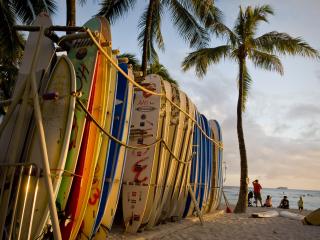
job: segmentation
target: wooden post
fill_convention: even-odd
[[[199,208],[199,206],[196,199],[193,191],[190,185],[189,184],[188,189],[189,193],[193,202],[195,206],[196,211],[198,215],[201,225],[203,225],[203,221],[202,214]]]

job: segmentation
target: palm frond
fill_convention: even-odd
[[[16,58],[16,54],[19,49],[21,46],[20,42],[21,40],[21,36],[12,28],[15,24],[15,18],[12,6],[9,2],[1,1],[0,4],[0,46],[1,58],[3,57],[7,57],[13,59],[13,62]]]
[[[141,67],[141,65],[138,59],[135,54],[129,53],[124,53],[119,55],[116,57],[121,58],[128,58],[129,61],[128,64],[131,64],[135,70],[138,69],[142,68]]]
[[[240,42],[243,42],[245,37],[244,25],[245,23],[245,17],[241,5],[239,8],[239,13],[234,26],[233,28],[233,32],[237,35]]]
[[[11,1],[14,13],[15,13],[20,20],[22,22],[26,24],[31,24],[34,19],[39,13],[45,11],[45,12],[48,10],[50,14],[56,13],[55,12],[57,8],[56,2],[53,0],[43,0],[45,1],[39,0],[14,0],[16,1]]]
[[[209,40],[208,34],[207,33],[204,28],[200,25],[189,11],[177,0],[170,0],[169,3],[169,9],[171,13],[171,18],[173,22],[173,24],[177,27],[178,31],[178,32],[183,39],[190,44],[190,47],[194,47],[198,48],[202,47],[206,47]]]
[[[98,15],[100,15],[104,16],[108,19],[111,24],[115,23],[116,20],[121,17],[125,15],[128,11],[133,9],[135,5],[137,0],[103,0],[100,4],[101,7],[99,12]]]
[[[260,7],[251,8],[253,7],[247,7],[244,16],[245,14],[245,22],[244,27],[247,38],[252,38],[255,34],[259,23],[262,22],[268,22],[268,18],[267,20],[268,14],[274,15],[273,14],[273,9],[268,5],[264,5]]]
[[[284,55],[300,55],[306,57],[319,58],[319,52],[313,48],[307,43],[298,37],[294,38],[289,35],[290,34],[273,31],[265,34],[253,40],[254,47],[260,50],[265,51],[271,53],[276,53]]]
[[[188,71],[191,67],[195,66],[195,69],[196,73],[199,77],[203,77],[206,74],[208,66],[212,64],[217,63],[223,58],[229,57],[231,48],[230,45],[224,45],[214,48],[206,48],[200,49],[190,53],[184,60],[182,64],[182,67],[184,71]]]
[[[273,71],[275,71],[282,75],[283,75],[284,72],[283,67],[279,58],[275,55],[263,52],[253,49],[252,50],[249,55],[249,59],[252,60],[252,61],[256,67],[262,68],[266,70]]]
[[[169,82],[173,83],[177,85],[178,85],[177,81],[172,78],[169,73],[169,72],[165,66],[159,63],[161,62],[158,61],[156,61],[151,64],[150,65],[147,72],[149,73],[147,74],[157,74],[161,76],[161,77]]]
[[[200,0],[183,0],[185,1],[180,1],[182,5],[186,8],[192,13],[194,13],[194,16],[198,18],[204,25],[206,27],[212,26],[214,24],[218,22],[222,22],[223,18],[223,14],[221,10],[217,8],[214,2],[214,0],[204,0],[206,1]]]
[[[227,43],[234,47],[237,47],[239,44],[240,46],[240,39],[238,39],[238,37],[236,33],[235,33],[229,28],[224,24],[220,22],[217,22],[210,26],[211,33],[212,32],[217,36],[221,36],[227,40]]]
[[[151,62],[158,61],[158,57],[154,44],[154,42],[156,42],[159,49],[164,50],[164,43],[160,27],[161,25],[162,6],[161,6],[160,2],[154,2],[151,20],[150,33],[149,39],[147,39],[147,44],[146,49],[143,49],[146,35],[146,31],[148,31],[148,16],[149,8],[150,6],[146,7],[145,10],[140,18],[139,22],[138,27],[140,30],[138,37],[138,42],[141,49],[146,52],[148,62]]]

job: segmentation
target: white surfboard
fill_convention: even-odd
[[[147,204],[150,198],[154,198],[150,192],[154,192],[155,177],[157,172],[158,158],[156,150],[160,142],[145,149],[134,150],[132,149],[128,150],[127,154],[126,165],[124,170],[122,192],[122,199],[123,215],[125,226],[127,232],[137,232],[142,222],[143,218],[146,213]],[[134,110],[132,116],[129,141],[129,145],[141,147],[147,144],[154,143],[161,135],[162,130],[161,128],[163,121],[165,109],[162,105],[165,105],[165,99],[139,90],[140,91],[136,91],[133,106]],[[152,74],[147,76],[142,85],[152,91],[159,93],[162,92],[161,79],[158,75]]]
[[[9,107],[9,111],[13,111],[8,123],[0,137],[0,149],[2,150],[0,156],[0,163],[12,164],[20,161],[20,156],[23,149],[23,144],[25,140],[32,115],[32,108],[27,104],[31,93],[30,90],[30,84],[26,84],[30,73],[33,60],[35,61],[35,68],[36,80],[39,88],[44,85],[46,85],[50,71],[50,63],[55,53],[53,42],[48,38],[43,35],[38,45],[37,42],[39,36],[39,32],[30,32],[27,40],[25,46],[24,54],[21,62],[13,96],[13,98],[18,97],[18,92],[24,92],[23,97],[24,99],[22,104],[18,103],[14,109]],[[52,25],[52,22],[49,16],[45,13],[40,13],[31,26],[37,26],[48,27]],[[40,48],[38,58],[34,60],[34,55],[36,48]]]
[[[56,195],[60,185],[63,172],[59,170],[64,169],[64,167],[68,150],[73,120],[75,105],[75,98],[70,94],[76,90],[76,82],[75,71],[71,62],[67,56],[61,56],[58,60],[52,72],[44,97],[45,98],[52,97],[49,99],[44,99],[41,104],[43,123],[50,167],[53,173],[53,188],[55,195]],[[44,178],[40,178],[33,219],[33,224],[31,237],[34,238],[40,234],[49,216],[48,199],[48,194],[45,183]],[[32,139],[29,149],[26,156],[25,162],[33,163],[42,169],[42,156],[40,150],[40,140],[36,129],[29,137]]]
[[[166,179],[166,171],[168,164],[169,159],[167,157],[169,153],[168,149],[162,145],[158,150],[160,155],[158,165],[157,177],[156,182],[154,198],[152,204],[150,212],[150,216],[145,217],[145,223],[147,223],[147,228],[152,228],[156,223],[156,215],[159,210],[160,212],[161,205],[161,201],[164,187]],[[162,133],[162,137],[165,142],[168,143],[170,137],[169,132],[171,117],[171,104],[169,101],[165,101],[165,111],[163,128]],[[172,99],[172,91],[171,84],[163,79],[162,83],[164,92],[167,98]]]
[[[187,122],[186,125],[187,130],[185,138],[183,144],[184,148],[185,148],[181,156],[180,160],[184,162],[184,164],[180,163],[181,174],[180,177],[180,183],[176,182],[175,189],[173,197],[173,205],[171,215],[172,216],[178,219],[182,218],[183,212],[185,207],[188,194],[188,186],[190,182],[190,174],[192,158],[193,138],[194,123],[187,115],[186,117]],[[188,113],[193,119],[195,112],[195,107],[191,100],[186,96],[187,101],[187,105]]]
[[[166,181],[164,186],[163,195],[161,201],[161,206],[159,209],[156,222],[165,220],[170,217],[170,212],[171,198],[173,191],[174,186],[176,179],[176,173],[178,165],[178,161],[177,161],[168,153],[168,163],[166,173]],[[171,117],[171,122],[169,130],[169,137],[168,146],[173,154],[177,157],[179,157],[182,150],[182,135],[184,130],[185,120],[185,114],[176,107],[172,106]],[[185,95],[183,96],[175,85],[171,84],[172,88],[172,101],[179,106],[182,110],[186,111],[186,100]]]
[[[302,220],[306,217],[305,216],[300,214],[294,213],[287,211],[280,211],[280,213],[279,213],[281,217],[284,217],[295,220]]]
[[[269,210],[271,211],[267,211],[256,213],[252,213],[252,217],[257,218],[268,218],[275,217],[279,216],[279,212],[275,210]]]

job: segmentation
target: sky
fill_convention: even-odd
[[[253,82],[249,94],[246,111],[243,115],[243,124],[247,153],[250,181],[258,178],[263,187],[274,187],[285,186],[292,189],[307,189],[320,190],[320,108],[318,99],[320,95],[320,61],[296,56],[292,57],[280,57],[284,67],[284,75],[257,69],[252,64],[248,65]],[[210,119],[216,119],[222,126],[224,146],[224,162],[226,166],[226,180],[225,185],[234,186],[239,186],[240,180],[240,160],[238,146],[236,125],[237,83],[237,65],[233,62],[226,60],[209,68],[206,76],[202,79],[198,79],[193,69],[183,73],[181,63],[188,53],[192,51],[176,32],[170,20],[170,16],[166,12],[163,17],[162,28],[165,44],[165,52],[159,51],[160,62],[168,69],[173,78],[177,80],[181,89],[187,94],[196,105],[199,111],[204,114]],[[240,5],[244,7],[268,4],[273,7],[275,15],[269,17],[269,23],[260,24],[258,35],[272,31],[285,32],[295,37],[301,37],[313,47],[320,51],[319,11],[320,7],[320,0],[263,0],[216,0],[216,4],[223,12],[226,26],[232,27],[236,19]],[[139,18],[148,1],[144,0],[137,0],[137,5],[128,15],[118,20],[111,26],[113,47],[121,52],[133,53],[140,57],[141,53],[137,40]],[[77,25],[81,26],[99,11],[99,0],[88,0],[86,5],[77,7]],[[58,0],[58,12],[53,18],[54,24],[61,25],[65,24],[65,1]],[[213,37],[210,46],[214,47],[225,42],[218,40]]]

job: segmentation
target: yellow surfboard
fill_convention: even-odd
[[[176,174],[176,181],[174,186],[173,193],[171,198],[170,211],[170,217],[179,218],[179,208],[183,203],[183,199],[186,193],[187,172],[191,164],[190,157],[190,149],[192,152],[192,141],[193,123],[191,119],[185,114],[185,119],[184,134],[183,139],[182,150],[179,157],[180,161],[184,162],[186,163],[178,163],[178,166]],[[185,93],[180,90],[180,94],[186,99],[186,106],[187,112],[190,116],[194,117],[194,112],[193,105],[187,97]]]
[[[92,183],[90,189],[89,196],[84,215],[82,223],[82,227],[78,235],[78,239],[87,239],[90,237],[95,220],[99,205],[101,194],[101,186],[103,175],[104,164],[106,163],[106,155],[110,139],[106,136],[101,133],[95,125],[96,133],[99,136],[99,148],[96,149],[95,156],[97,158],[97,162],[95,168]],[[104,127],[104,129],[110,132],[112,119],[113,106],[115,94],[116,80],[116,72],[103,54],[100,54],[101,60],[99,73],[99,77],[104,93],[101,97],[101,118],[99,123]],[[106,47],[106,50],[111,57],[112,51],[111,45]],[[111,42],[111,36],[109,33],[104,41]],[[116,61],[116,58],[113,59]]]
[[[175,180],[177,179],[174,179],[177,168],[178,162],[168,153],[168,162],[166,171],[165,176],[166,174],[166,179],[163,194],[161,200],[161,206],[157,213],[156,222],[166,220],[169,214],[170,206],[170,200]],[[182,137],[184,126],[184,113],[177,108],[172,105],[171,116],[171,122],[169,130],[169,137],[168,146],[172,152],[175,156],[179,156],[181,151]],[[186,110],[186,103],[185,99],[181,96],[177,86],[171,84],[172,90],[172,101],[180,107],[181,109]]]

